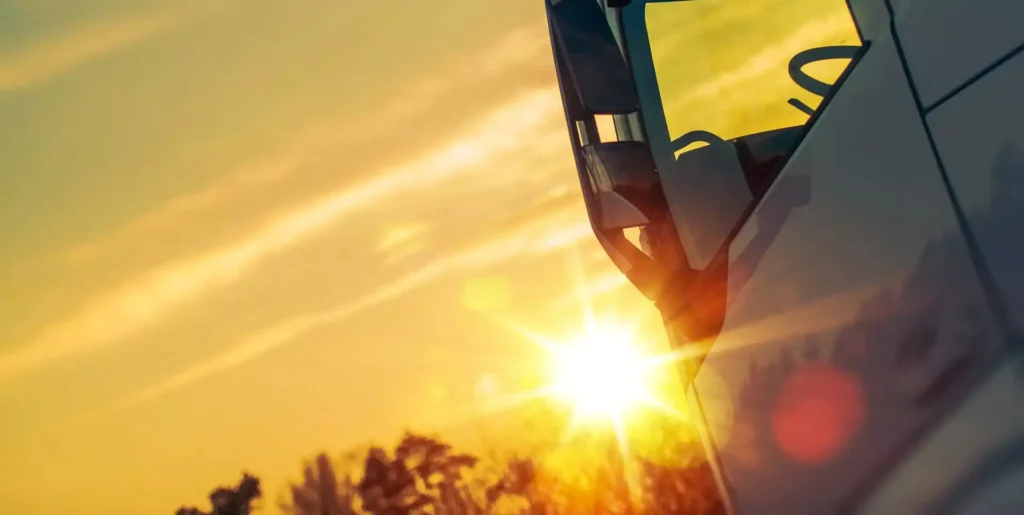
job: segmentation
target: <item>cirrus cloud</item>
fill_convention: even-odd
[[[0,380],[14,377],[57,361],[96,351],[121,342],[163,318],[174,310],[207,292],[228,286],[269,257],[283,252],[331,227],[344,222],[345,217],[370,206],[479,173],[487,168],[486,164],[519,152],[533,141],[539,130],[548,128],[560,112],[558,93],[549,86],[525,91],[481,118],[480,122],[451,141],[400,166],[381,172],[362,182],[327,193],[284,211],[250,232],[234,240],[203,252],[157,266],[88,301],[72,316],[49,327],[28,345],[0,354]]]
[[[68,73],[88,63],[119,50],[169,31],[181,25],[189,17],[179,11],[146,16],[108,20],[80,26],[50,39],[29,44],[23,47],[0,53],[0,93],[11,92],[26,89]]]

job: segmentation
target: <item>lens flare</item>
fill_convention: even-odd
[[[651,369],[647,359],[632,340],[631,335],[623,328],[608,324],[587,329],[579,338],[565,345],[557,345],[550,349],[553,368],[551,391],[557,397],[570,405],[579,419],[616,421],[656,396],[650,377]]]
[[[587,435],[578,435],[586,440],[614,435],[623,456],[630,453],[631,443],[642,444],[655,437],[656,430],[647,431],[648,426],[662,427],[667,418],[691,427],[692,420],[665,399],[683,400],[677,365],[692,356],[693,352],[655,350],[655,341],[647,342],[638,329],[645,320],[641,313],[624,316],[618,312],[595,312],[581,265],[578,258],[569,269],[582,316],[577,330],[558,336],[544,334],[494,311],[484,310],[477,312],[542,349],[545,365],[538,380],[526,391],[504,393],[488,399],[482,410],[483,415],[515,409],[537,401],[564,406],[567,418],[562,430],[562,443],[568,443],[581,429],[588,428]],[[651,419],[641,415],[655,415]],[[685,412],[685,406],[677,404]]]

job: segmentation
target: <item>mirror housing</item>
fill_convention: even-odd
[[[707,267],[731,237],[737,225],[751,208],[751,202],[761,194],[789,151],[798,140],[803,127],[795,126],[725,140],[708,131],[692,131],[673,141],[673,148],[678,154],[668,169],[662,171],[662,179],[668,208],[676,223],[679,238],[693,266],[702,269]],[[689,146],[701,142],[701,147],[686,150]]]
[[[554,36],[552,43],[555,50],[564,60],[567,72],[571,77],[576,100],[582,110],[595,114],[627,114],[639,110],[639,101],[632,75],[603,11],[595,0],[547,0],[549,22]]]
[[[626,238],[623,228],[646,226],[655,220],[667,219],[659,177],[648,144],[639,141],[601,142],[595,116],[632,114],[639,110],[639,100],[631,73],[602,8],[596,0],[545,0],[554,61],[568,131],[580,185],[591,226],[600,245],[615,265],[639,291],[653,301],[659,298],[673,269],[661,265]]]
[[[742,165],[733,142],[713,137],[680,142],[679,147],[685,147],[696,141],[704,142],[705,146],[683,152],[677,156],[670,170],[663,174],[668,209],[676,223],[677,235],[694,267],[700,269],[706,268],[718,252],[734,225],[754,199],[744,175]]]
[[[598,143],[584,146],[582,150],[588,174],[594,184],[599,201],[602,226],[607,229],[621,229],[646,225],[663,217],[665,205],[661,191],[660,180],[648,147],[642,142],[625,141],[621,142]]]

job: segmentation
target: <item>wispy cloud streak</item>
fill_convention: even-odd
[[[224,352],[172,376],[162,382],[135,394],[106,408],[83,417],[78,423],[90,421],[114,411],[139,405],[158,397],[184,388],[204,378],[241,365],[291,343],[305,334],[322,327],[340,323],[369,309],[399,297],[452,272],[493,266],[517,257],[548,254],[575,244],[593,235],[587,221],[575,220],[574,212],[570,211],[557,216],[551,216],[484,243],[426,262],[414,272],[400,277],[358,299],[324,310],[292,317],[256,333]]]
[[[168,31],[180,25],[187,16],[178,13],[108,21],[83,26],[47,41],[43,41],[4,53],[0,53],[0,93],[25,89],[67,73],[89,62],[128,46]]]
[[[0,380],[39,368],[53,362],[100,349],[120,341],[155,322],[175,308],[196,298],[205,292],[231,284],[267,257],[282,252],[340,222],[347,215],[373,204],[404,196],[416,191],[441,185],[475,173],[489,173],[485,164],[520,151],[531,143],[540,129],[550,126],[551,120],[558,111],[558,95],[548,87],[527,91],[490,114],[478,125],[450,143],[407,164],[384,172],[358,184],[323,195],[273,219],[244,237],[201,254],[166,264],[128,281],[108,294],[88,302],[77,314],[47,330],[28,346],[0,355]]]
[[[236,200],[240,194],[272,185],[293,174],[332,157],[340,145],[351,147],[370,144],[390,135],[395,128],[408,123],[411,119],[463,99],[457,98],[460,85],[474,84],[506,75],[517,81],[522,68],[548,62],[547,34],[533,24],[511,32],[487,47],[454,58],[370,115],[355,119],[347,109],[330,115],[298,132],[272,157],[242,166],[238,170],[208,187],[172,198],[142,216],[107,234],[76,246],[66,256],[73,263],[96,255],[118,241],[164,229],[177,223],[191,214],[215,210],[227,201]]]

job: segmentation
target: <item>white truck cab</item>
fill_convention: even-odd
[[[691,403],[702,420],[703,438],[728,511],[745,514],[1024,514],[1024,52],[1024,0],[545,0],[555,62],[580,183],[595,235],[613,262],[660,310],[673,345],[693,353],[684,365]]]

